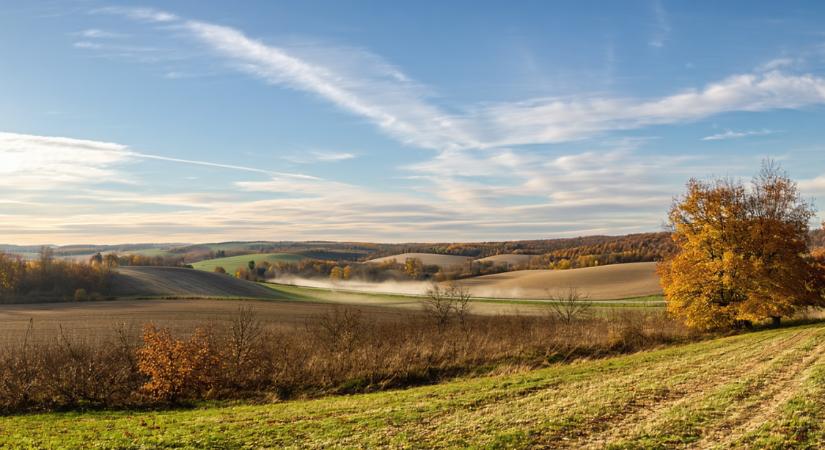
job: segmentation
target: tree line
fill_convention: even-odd
[[[46,299],[61,300],[84,300],[102,298],[110,293],[112,274],[109,266],[102,264],[92,264],[87,262],[55,258],[52,249],[43,246],[38,259],[29,261],[15,255],[0,253],[0,301],[5,302]]]

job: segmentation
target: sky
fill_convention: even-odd
[[[663,230],[669,206],[691,177],[751,178],[766,157],[778,161],[814,205],[825,209],[825,3],[818,1],[629,1],[623,2],[347,1],[141,2],[0,0],[0,244],[67,244],[252,240],[431,241],[479,241],[550,238]]]

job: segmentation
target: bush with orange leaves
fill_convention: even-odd
[[[138,370],[150,379],[140,388],[144,393],[158,401],[173,402],[193,398],[204,398],[215,385],[214,369],[218,366],[218,357],[207,332],[201,328],[197,328],[188,340],[174,338],[168,329],[159,329],[150,323],[144,327],[143,334],[144,346],[137,350]]]

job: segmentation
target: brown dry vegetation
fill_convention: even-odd
[[[401,320],[374,320],[357,309],[337,307],[291,328],[270,328],[248,309],[238,311],[230,322],[203,323],[191,329],[171,331],[151,326],[136,340],[125,327],[92,340],[60,329],[49,339],[35,339],[36,328],[0,349],[0,409],[7,412],[93,407],[133,407],[209,399],[265,399],[367,391],[429,383],[459,375],[536,367],[577,358],[591,358],[648,348],[689,338],[691,334],[658,311],[616,311],[605,317],[576,316],[572,321],[563,321],[550,309],[545,316],[467,316],[460,323],[457,317],[442,323],[422,314],[409,314]]]

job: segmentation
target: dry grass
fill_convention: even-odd
[[[562,320],[552,311],[543,316],[458,316],[445,322],[423,314],[408,314],[400,320],[378,320],[360,310],[338,306],[308,318],[302,324],[289,327],[268,327],[258,314],[242,308],[224,322],[203,322],[192,328],[172,331],[156,327],[147,328],[141,339],[134,337],[135,327],[122,327],[95,339],[60,328],[58,334],[37,338],[37,328],[31,328],[19,341],[7,343],[0,351],[0,409],[6,412],[91,407],[130,407],[212,399],[263,399],[372,391],[435,382],[461,375],[480,374],[512,367],[533,368],[557,362],[640,350],[689,338],[688,332],[658,311],[617,311],[610,317],[584,317]],[[197,386],[179,385],[180,379],[197,380]]]
[[[825,436],[825,327],[820,324],[757,332],[606,359],[553,366],[542,370],[458,380],[450,383],[398,391],[261,405],[211,405],[185,410],[66,413],[0,417],[0,446],[33,448],[83,448],[93,441],[105,448],[469,448],[820,448]]]

